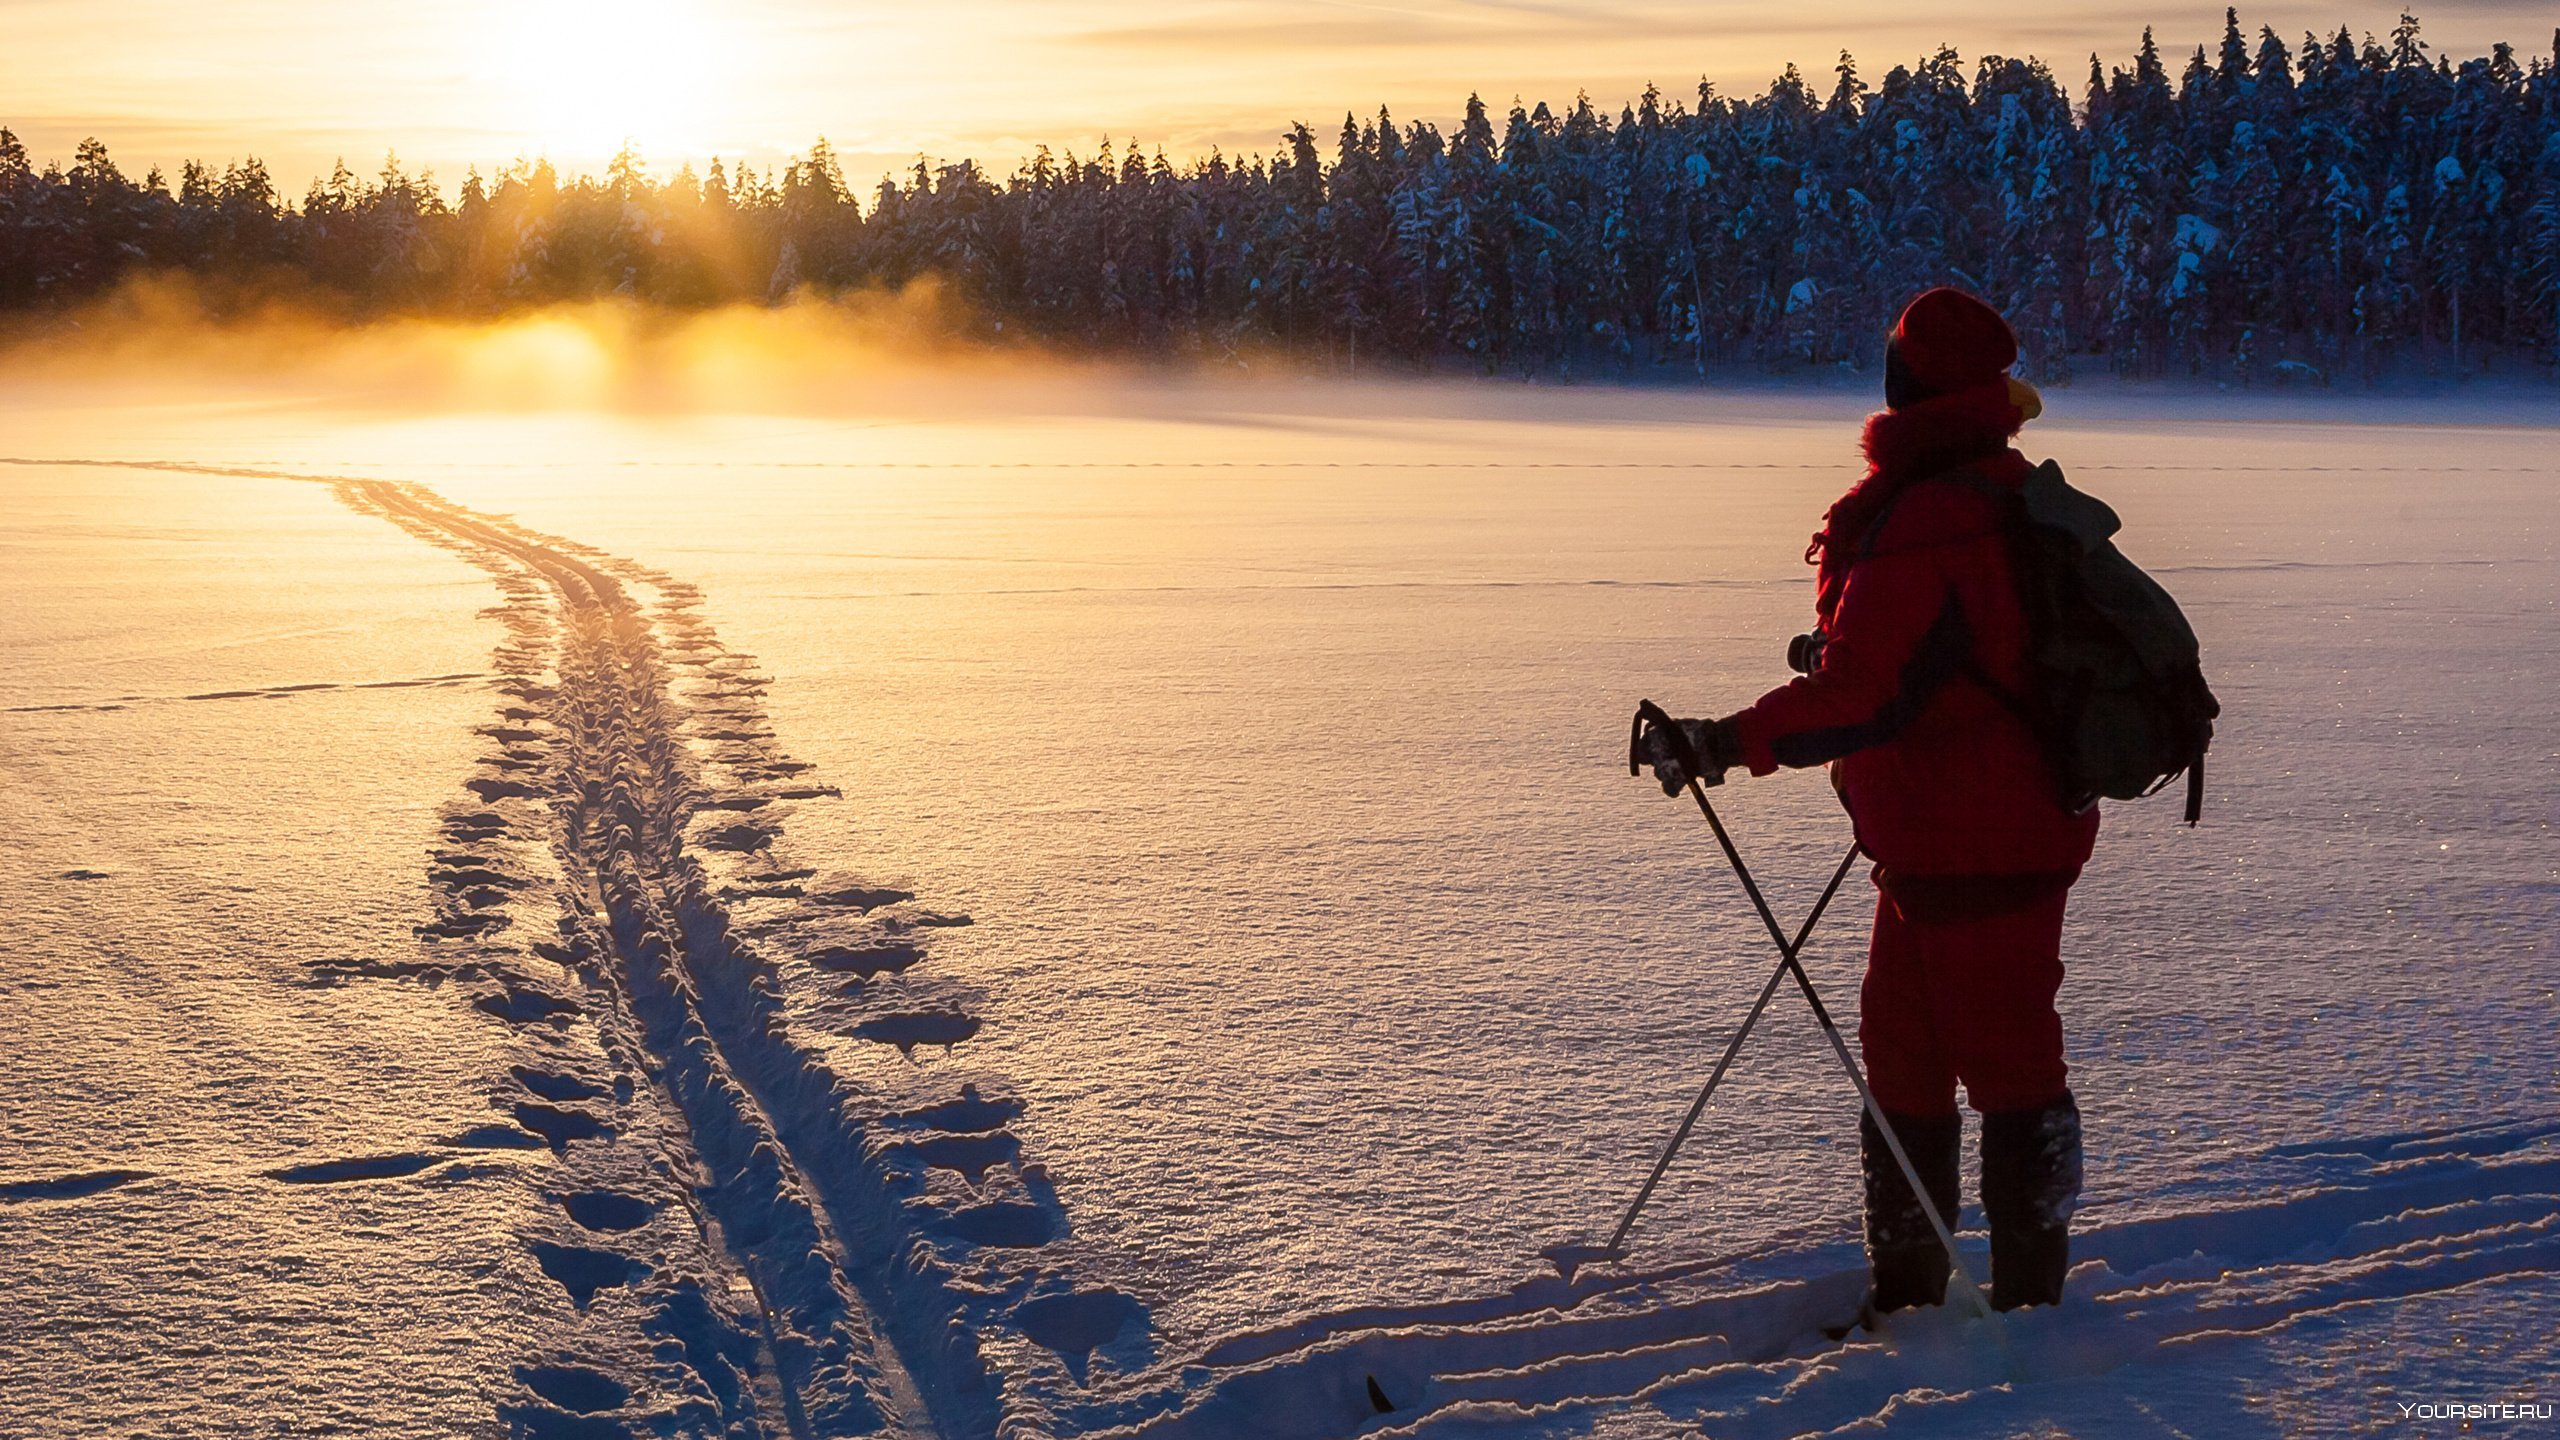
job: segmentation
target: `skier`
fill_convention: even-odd
[[[1982,1116],[1980,1199],[1991,1230],[1992,1303],[2003,1309],[2060,1302],[2081,1175],[2081,1121],[2067,1082],[2056,1002],[2066,895],[2093,850],[2099,814],[2066,810],[2036,738],[2005,697],[2020,694],[2028,636],[1995,501],[1970,484],[1930,482],[1955,472],[2015,488],[2033,467],[2010,442],[2042,406],[2033,388],[2009,375],[2018,355],[2013,331],[1993,308],[1963,291],[1940,287],[1916,298],[1886,340],[1885,409],[1865,422],[1866,475],[1830,508],[1806,555],[1817,566],[1816,629],[1790,649],[1798,677],[1723,720],[1681,720],[1711,784],[1727,769],[1829,766],[1879,888],[1858,1036],[1872,1090],[1944,1218],[1958,1212],[1961,1126],[1956,1087]],[[1871,1118],[1860,1115],[1871,1312],[1943,1303],[1950,1262]],[[1668,794],[1689,779],[1658,735],[1645,756]]]

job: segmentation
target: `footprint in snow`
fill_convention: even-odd
[[[808,960],[813,967],[831,972],[851,974],[865,982],[883,973],[900,974],[924,958],[924,952],[915,945],[901,943],[866,947],[828,946],[811,953]]]
[[[478,964],[412,960],[378,960],[366,958],[331,957],[311,962],[308,967],[314,986],[336,985],[354,978],[417,980],[432,990],[450,980],[478,978],[487,973]]]
[[[267,1171],[266,1177],[289,1184],[337,1184],[409,1176],[434,1165],[442,1157],[424,1153],[407,1153],[386,1156],[354,1157],[310,1163]]]
[[[563,1013],[575,1013],[579,1007],[573,1003],[535,990],[510,988],[493,994],[483,995],[474,1000],[474,1007],[509,1023],[520,1025],[547,1020]]]
[[[902,1055],[912,1061],[914,1048],[921,1044],[938,1045],[947,1050],[976,1036],[983,1023],[973,1016],[949,1012],[919,1012],[887,1015],[864,1021],[854,1027],[854,1037],[895,1045]]]
[[[545,1140],[514,1125],[493,1124],[469,1128],[444,1143],[457,1148],[489,1150],[528,1150],[546,1148]]]
[[[431,869],[429,879],[449,889],[468,890],[485,888],[500,889],[522,889],[528,882],[521,878],[496,869],[484,861],[468,864],[459,864]]]
[[[557,1102],[569,1102],[602,1098],[610,1092],[605,1088],[575,1076],[545,1071],[520,1065],[511,1068],[511,1074],[524,1088],[545,1100]]]
[[[650,1267],[635,1258],[614,1251],[536,1241],[529,1248],[541,1270],[549,1278],[563,1286],[577,1311],[586,1311],[598,1290],[627,1285],[650,1274]]]
[[[736,813],[749,813],[766,807],[773,803],[772,797],[760,795],[733,795],[701,802],[699,808],[703,810]]]
[[[935,1230],[974,1246],[986,1248],[1031,1248],[1041,1246],[1056,1238],[1058,1227],[1056,1217],[1038,1206],[1000,1202],[949,1211],[934,1223]]]
[[[778,832],[767,827],[741,822],[714,830],[702,836],[700,843],[709,850],[733,853],[749,853],[763,850],[769,846]]]
[[[616,1132],[610,1126],[583,1111],[527,1102],[515,1104],[513,1111],[516,1122],[526,1130],[542,1136],[555,1153],[565,1153],[571,1141],[585,1139],[611,1139]]]
[[[0,1205],[33,1201],[75,1199],[97,1194],[152,1177],[150,1172],[126,1170],[104,1170],[29,1180],[0,1183]]]
[[[480,840],[504,832],[507,828],[506,820],[494,812],[482,811],[450,817],[443,826],[448,833],[467,840]]]
[[[590,1415],[571,1413],[546,1405],[501,1405],[497,1415],[506,1424],[508,1440],[634,1440],[633,1432],[626,1423],[609,1414]]]
[[[566,1410],[586,1414],[618,1409],[628,1401],[630,1392],[626,1386],[599,1371],[577,1366],[556,1365],[520,1367],[516,1376],[528,1389],[545,1400]]]
[[[1042,1296],[1025,1302],[1015,1311],[1015,1319],[1028,1338],[1059,1355],[1079,1383],[1083,1383],[1091,1352],[1115,1342],[1133,1323],[1144,1327],[1150,1315],[1146,1306],[1128,1296],[1109,1289]]]
[[[883,1123],[897,1127],[955,1132],[985,1132],[999,1129],[1024,1112],[1024,1103],[1014,1099],[986,1100],[974,1084],[964,1084],[958,1098],[912,1110],[883,1116]]]
[[[1020,1140],[1009,1132],[931,1135],[900,1142],[894,1148],[910,1153],[929,1167],[949,1170],[964,1176],[972,1186],[983,1185],[987,1171],[999,1165],[1019,1163]]]
[[[608,1190],[594,1190],[561,1196],[561,1204],[573,1221],[588,1230],[602,1232],[622,1232],[636,1229],[648,1223],[658,1208],[654,1203],[642,1198]]]
[[[808,895],[810,904],[851,908],[865,912],[888,905],[910,901],[915,898],[912,892],[889,888],[867,887],[857,885]]]
[[[420,937],[432,939],[465,939],[476,938],[506,927],[510,920],[503,914],[474,913],[466,915],[457,915],[412,927]]]

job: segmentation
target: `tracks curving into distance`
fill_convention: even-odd
[[[520,686],[499,737],[530,770],[471,782],[481,800],[536,799],[550,810],[562,901],[561,959],[588,982],[608,1047],[674,1117],[697,1174],[701,1226],[755,1297],[778,1430],[797,1436],[875,1433],[959,1437],[1042,1434],[1097,1348],[1145,1341],[1146,1308],[1112,1292],[1080,1292],[1032,1253],[1065,1229],[1062,1207],[1007,1126],[1022,1106],[900,1066],[890,1086],[841,1076],[826,1034],[911,1055],[917,1045],[953,1048],[982,1024],[909,970],[927,956],[926,934],[967,920],[911,909],[909,893],[861,883],[811,886],[816,870],[782,865],[775,848],[787,802],[833,796],[773,745],[751,660],[726,650],[696,613],[699,592],[656,571],[454,505],[413,484],[334,481],[340,499],[488,568],[509,593],[520,642],[550,630],[550,683]],[[1119,1306],[1107,1333],[1045,1339],[1041,1319],[1060,1307]],[[779,912],[742,927],[732,904]],[[820,997],[794,1015],[793,982]]]
[[[415,486],[347,480],[333,486],[344,502],[472,559],[549,613],[556,679],[505,736],[535,769],[474,786],[481,799],[542,798],[553,812],[562,879],[564,956],[606,1002],[599,1024],[626,1069],[649,1076],[658,1101],[674,1110],[701,1172],[701,1218],[754,1296],[782,1430],[793,1435],[981,1433],[983,1380],[943,1368],[929,1392],[871,1321],[848,1236],[802,1156],[841,1137],[813,1129],[770,1093],[777,1063],[799,1060],[773,1031],[772,973],[730,942],[726,918],[685,848],[685,831],[704,794],[685,734],[687,716],[651,618],[632,593],[635,574],[610,574],[603,559],[450,504]],[[858,1157],[833,1156],[829,1169],[844,1170]]]
[[[956,1052],[982,1029],[967,987],[934,974],[933,949],[971,921],[917,907],[911,893],[792,861],[781,832],[793,805],[837,796],[777,746],[760,702],[767,682],[699,616],[700,592],[650,567],[455,504],[419,484],[186,462],[0,461],[77,464],[306,482],[486,571],[504,596],[492,684],[503,698],[466,797],[446,807],[428,869],[436,904],[413,958],[329,961],[311,984],[382,979],[456,985],[476,1012],[517,1030],[524,1054],[492,1101],[504,1119],[415,1154],[347,1157],[270,1173],[274,1184],[410,1184],[444,1175],[524,1174],[551,1202],[521,1239],[525,1270],[567,1307],[496,1403],[509,1436],[689,1435],[1021,1440],[1085,1429],[1097,1385],[1154,1361],[1149,1308],[1128,1295],[1081,1287],[1049,1245],[1067,1232],[1064,1207],[1011,1128],[1025,1105]]]

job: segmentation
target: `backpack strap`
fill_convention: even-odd
[[[1870,556],[1893,510],[1911,491],[1923,485],[1943,483],[1957,486],[1985,498],[1994,508],[2003,538],[2011,535],[2022,517],[2017,508],[2018,492],[1991,479],[1976,466],[1969,464],[1924,476],[1905,485],[1869,525],[1862,541],[1860,560]],[[1997,682],[1969,650],[1958,676],[1978,685],[2034,735],[2042,736],[2043,723],[2027,699]]]
[[[2018,489],[1995,481],[1976,466],[1969,465],[1936,474],[1919,483],[1947,483],[1979,495],[1992,507],[2012,573],[2011,588],[2018,597],[2023,616],[2032,631],[2036,619],[2026,609],[2023,581],[2021,534],[2031,523]],[[2015,691],[1992,677],[1977,656],[1969,653],[1960,674],[1988,695],[2026,731],[2051,765],[2059,744],[2053,732],[2054,719],[2047,704],[2040,704],[2037,695]],[[2078,809],[2070,796],[2064,796],[2066,809]]]

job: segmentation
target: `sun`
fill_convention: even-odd
[[[691,0],[524,0],[512,16],[501,69],[512,121],[527,149],[569,162],[609,155],[628,141],[646,155],[685,155],[707,147],[712,107],[729,87],[720,37],[704,5]]]

